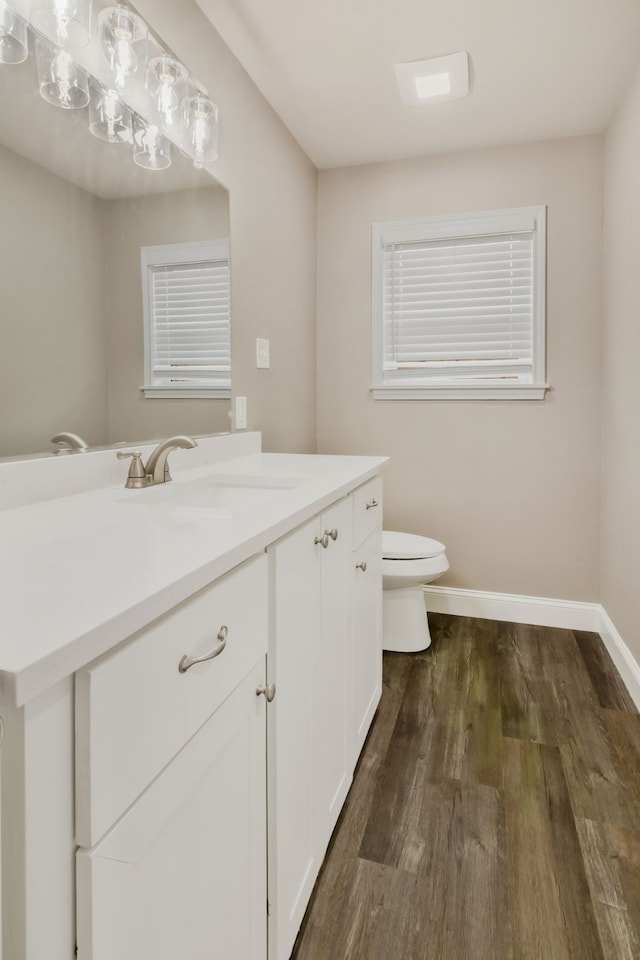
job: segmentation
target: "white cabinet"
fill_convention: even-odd
[[[79,960],[175,960],[180,957],[201,960],[223,957],[235,960],[264,960],[266,953],[266,923],[265,698],[256,696],[256,687],[264,681],[264,663],[259,663],[97,846],[77,855],[78,949]]]
[[[269,766],[269,890],[270,910],[269,939],[271,960],[288,960],[331,834],[351,781],[348,746],[348,640],[351,540],[351,507],[346,498],[269,549],[273,602],[268,663],[269,680],[276,680],[277,694],[268,718]]]
[[[351,733],[350,752],[352,764],[355,767],[377,707],[382,692],[382,654],[381,635],[382,613],[382,581],[381,530],[377,529],[353,554],[353,569],[354,583],[352,612],[353,620],[350,651],[350,713]]]
[[[266,556],[248,562],[186,602],[123,646],[85,668],[77,677],[77,799],[80,848],[77,855],[77,927],[79,960],[122,960],[229,957],[238,960],[265,960],[267,944],[266,889],[266,698],[256,693],[265,681],[268,617]]]
[[[349,698],[350,702],[350,756],[353,768],[357,762],[378,704],[382,688],[382,478],[374,478],[354,491],[350,498],[353,506],[352,605],[351,609]]]
[[[351,583],[348,574],[351,551],[351,511],[349,502],[345,499],[324,512],[320,518],[323,537],[329,535],[328,546],[319,550],[320,570],[320,634],[314,650],[312,718],[314,787],[313,800],[316,849],[321,861],[351,784],[352,774],[349,755],[349,694],[348,690],[349,626]]]
[[[381,483],[376,478],[354,489],[350,480],[313,501],[328,506],[311,520],[309,510],[294,514],[264,537],[245,542],[259,552],[124,641],[118,632],[117,645],[17,708],[0,701],[5,734],[1,752],[2,913],[0,954],[10,960],[70,960],[76,939],[78,960],[267,960],[288,960],[380,695]],[[273,681],[277,688],[272,704],[256,692]]]

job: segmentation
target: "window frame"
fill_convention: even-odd
[[[164,244],[141,247],[142,292],[143,297],[144,349],[144,383],[140,388],[146,399],[229,399],[231,395],[231,368],[226,376],[211,377],[211,386],[201,382],[191,385],[184,382],[174,384],[166,383],[154,383],[152,342],[153,338],[151,305],[153,301],[152,287],[153,267],[165,265],[179,265],[205,261],[229,261],[229,243],[227,239],[217,240]],[[219,385],[215,385],[216,378],[220,381]],[[229,310],[229,328],[231,320]]]
[[[543,399],[549,386],[546,380],[546,205],[440,216],[410,220],[372,223],[372,383],[370,388],[374,400],[437,399]],[[439,375],[436,382],[429,383],[429,376],[422,371],[415,376],[384,370],[384,246],[395,243],[456,239],[467,237],[532,231],[532,250],[532,372],[529,378],[516,381],[465,378]]]

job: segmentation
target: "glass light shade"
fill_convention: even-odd
[[[183,114],[183,103],[188,93],[188,74],[186,69],[179,61],[163,56],[152,59],[149,63],[146,80],[152,120],[163,128],[166,133],[179,137],[181,130]]]
[[[157,125],[148,123],[136,115],[133,124],[133,159],[138,166],[151,170],[162,170],[170,166],[171,162],[170,144]]]
[[[137,15],[122,5],[118,4],[104,9],[98,15],[98,28],[102,49],[110,69],[115,86],[122,91],[128,79],[136,74],[144,74],[147,58],[147,44],[148,30],[144,21]]]
[[[74,49],[86,46],[89,42],[91,33],[91,22],[92,0],[32,0],[30,16],[30,20],[34,27],[55,44],[64,49]]]
[[[66,51],[53,46],[40,37],[36,37],[36,55],[40,94],[47,102],[65,109],[80,109],[86,106],[89,101],[88,77],[84,70],[74,62]]]
[[[27,22],[15,12],[4,1],[0,0],[0,63],[9,64],[16,64],[24,62],[28,57]]]
[[[118,92],[106,88],[92,77],[90,83],[89,126],[91,134],[99,139],[112,143],[129,142],[132,137],[132,114],[130,109],[121,99]]]
[[[186,100],[184,107],[184,129],[182,141],[182,152],[192,158],[196,167],[201,168],[208,162],[214,161],[218,155],[218,109],[214,102],[199,94]]]

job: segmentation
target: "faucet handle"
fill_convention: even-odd
[[[137,489],[148,485],[150,481],[142,461],[142,455],[140,451],[116,451],[116,458],[120,460],[130,457],[132,461],[129,469],[125,487],[130,489],[132,488]]]

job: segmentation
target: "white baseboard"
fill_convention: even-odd
[[[635,705],[640,709],[640,666],[601,604],[571,601],[433,586],[426,586],[424,590],[427,609],[432,612],[546,626],[589,631],[599,633]]]
[[[636,706],[640,711],[640,666],[636,660],[603,607],[601,607],[601,623],[598,631],[628,691]]]
[[[492,593],[481,591],[432,586],[425,586],[426,609],[433,612],[547,626],[599,632],[602,607],[598,604],[508,594]]]

